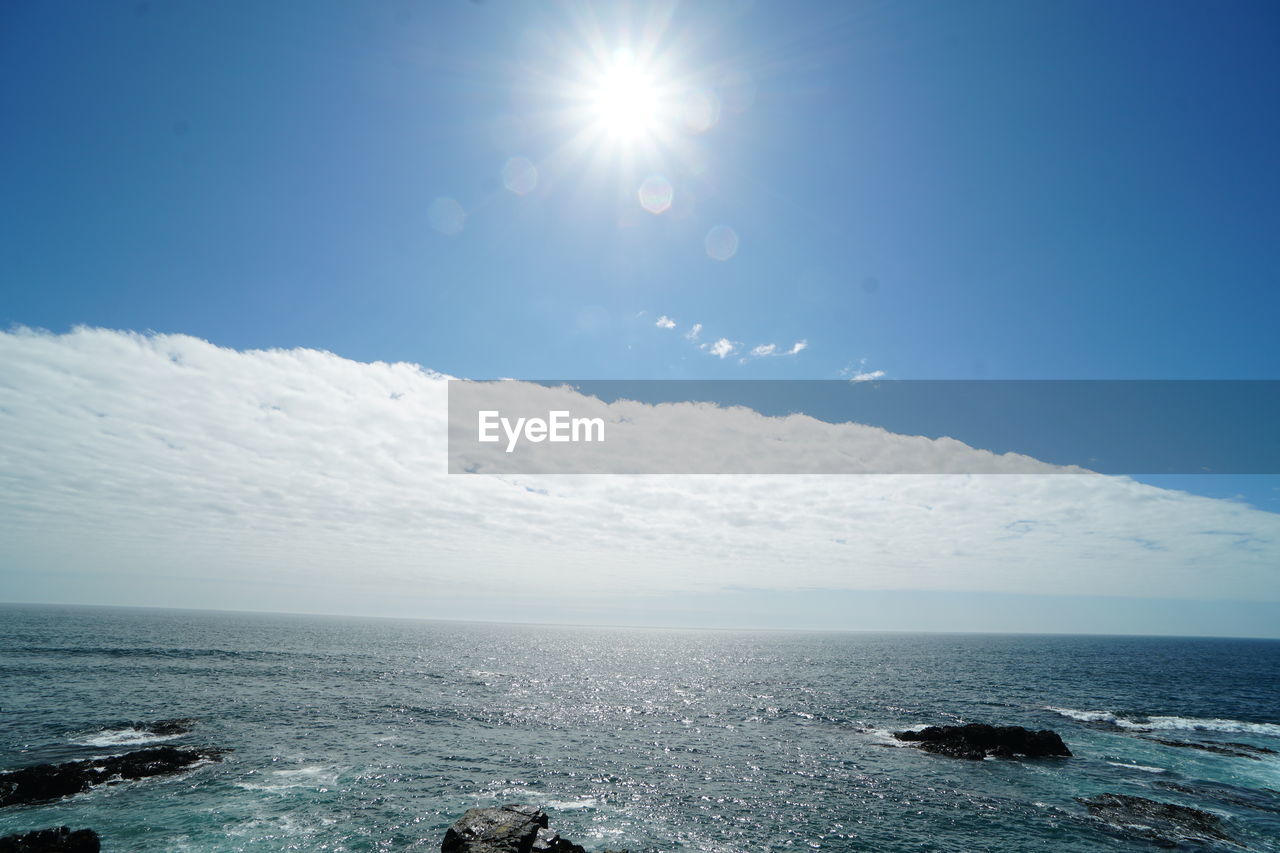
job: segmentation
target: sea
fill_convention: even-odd
[[[1141,827],[1092,815],[1079,799],[1114,792],[1197,808],[1220,817],[1229,841],[1164,839],[1185,849],[1280,851],[1280,753],[1280,692],[1280,641],[1245,639],[698,630],[497,624],[170,610],[0,605],[0,769],[111,755],[159,743],[227,748],[226,759],[179,774],[107,786],[46,804],[0,809],[0,834],[62,825],[99,831],[105,851],[436,851],[446,828],[469,807],[526,802],[546,809],[554,830],[592,851],[1136,851],[1156,849]],[[966,721],[1057,730],[1074,754],[1073,758],[960,760],[927,753],[893,739],[892,731]],[[175,716],[195,719],[187,734],[152,734],[146,724]]]

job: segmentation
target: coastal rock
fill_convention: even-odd
[[[0,838],[0,853],[100,853],[100,838],[95,831],[88,829],[72,830],[66,826],[9,835]]]
[[[1276,754],[1276,750],[1237,742],[1196,742],[1153,737],[1144,737],[1143,739],[1166,746],[1199,750],[1236,757],[1248,758],[1260,761],[1263,755]]]
[[[507,805],[501,807],[469,809],[447,832],[441,846],[442,853],[531,853],[540,830],[547,830],[548,817],[540,808],[524,805]]]
[[[1057,756],[1071,757],[1071,753],[1058,734],[1050,730],[1033,731],[1019,726],[994,726],[974,723],[961,726],[932,726],[919,731],[896,731],[893,736],[900,741],[918,743],[921,749],[941,755],[972,760],[979,760],[991,756],[1008,757],[1019,756],[1034,757]]]
[[[1253,789],[1239,787],[1224,783],[1200,781],[1193,785],[1172,781],[1156,781],[1156,785],[1162,788],[1191,796],[1200,801],[1211,799],[1238,808],[1246,808],[1280,815],[1280,794],[1268,788]]]
[[[545,812],[533,806],[512,804],[499,807],[469,809],[447,832],[441,846],[442,853],[586,853],[584,848],[561,837],[548,827],[548,818]]]
[[[559,836],[559,834],[547,828],[540,828],[532,846],[533,853],[586,853],[585,849],[581,846],[573,843]]]
[[[145,723],[137,723],[133,726],[141,731],[160,736],[180,735],[190,733],[196,722],[193,718],[174,718]]]
[[[1215,815],[1194,808],[1156,801],[1134,796],[1108,793],[1089,798],[1078,798],[1088,809],[1090,814],[1129,834],[1163,847],[1175,847],[1188,842],[1204,843],[1221,841],[1234,842],[1221,828],[1221,820]]]
[[[87,791],[94,786],[179,772],[207,762],[220,760],[226,750],[164,746],[139,750],[122,755],[54,764],[38,765],[0,773],[0,807],[45,801]]]

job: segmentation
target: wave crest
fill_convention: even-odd
[[[1169,731],[1200,731],[1247,734],[1271,737],[1280,737],[1280,724],[1253,722],[1219,718],[1199,718],[1167,715],[1125,717],[1106,710],[1083,710],[1054,707],[1050,706],[1046,709],[1066,717],[1085,722],[1105,722],[1122,729],[1142,731],[1162,730]]]
[[[106,730],[87,736],[83,736],[73,742],[79,745],[96,747],[129,746],[161,742],[180,738],[184,734],[158,734],[148,731],[131,727],[118,729]]]

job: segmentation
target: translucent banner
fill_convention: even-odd
[[[1280,474],[1280,381],[1093,381],[1089,380],[847,381],[537,380],[449,381],[449,472],[456,474],[934,474],[939,473]]]

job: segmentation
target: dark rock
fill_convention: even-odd
[[[539,828],[531,849],[536,853],[586,853],[584,848],[561,837],[555,832],[546,828]]]
[[[1228,805],[1272,813],[1280,814],[1280,798],[1275,791],[1266,788],[1256,789],[1242,788],[1224,783],[1200,781],[1193,785],[1161,780],[1154,783],[1159,787],[1194,797],[1198,800],[1212,799]]]
[[[1232,742],[1220,743],[1186,741],[1153,737],[1142,738],[1166,746],[1193,749],[1236,757],[1260,760],[1263,754],[1275,754],[1275,751],[1264,747],[1256,747],[1252,745]]]
[[[1228,741],[1223,743],[1224,746],[1235,748],[1260,755],[1273,755],[1280,754],[1274,749],[1245,743]]]
[[[187,734],[191,732],[196,722],[193,718],[174,718],[145,723],[133,724],[136,729],[160,736]]]
[[[498,808],[474,808],[469,810],[447,831],[441,847],[442,853],[586,853],[584,848],[563,838],[549,828],[547,815],[541,809],[527,805],[506,805]],[[628,853],[625,851],[612,851],[612,853]]]
[[[1193,808],[1122,794],[1103,794],[1088,799],[1078,798],[1088,809],[1090,814],[1125,832],[1164,847],[1175,847],[1186,842],[1235,842],[1221,828],[1221,820],[1216,815]]]
[[[9,835],[0,838],[0,853],[100,853],[100,839],[95,831],[88,829],[72,830],[66,826]]]
[[[894,732],[894,737],[902,741],[919,743],[921,749],[934,753],[951,757],[978,760],[991,756],[1010,757],[1019,755],[1030,757],[1061,756],[1070,757],[1071,753],[1058,734],[1050,730],[1032,731],[1019,726],[998,727],[975,723],[962,726],[932,726],[919,731]]]
[[[226,750],[164,746],[140,750],[117,756],[34,766],[0,773],[0,807],[51,800],[87,791],[94,786],[179,772],[205,762],[220,760]]]
[[[500,808],[471,808],[447,831],[441,847],[442,853],[531,853],[540,830],[546,830],[548,823],[547,816],[542,810],[526,805],[507,805]]]

